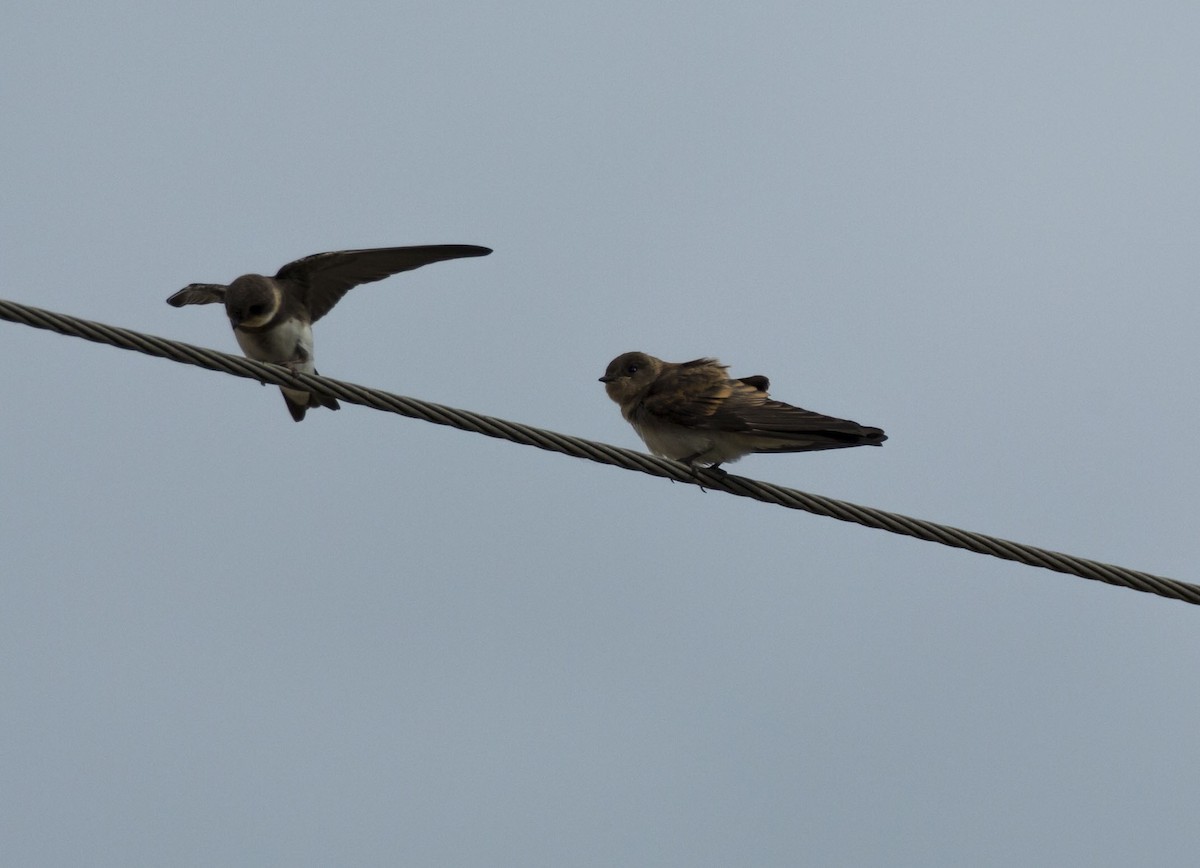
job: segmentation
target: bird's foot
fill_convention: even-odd
[[[692,455],[682,461],[688,466],[691,475],[702,492],[707,493],[701,478],[701,472],[706,471],[712,473],[716,478],[720,479],[728,475],[726,471],[720,468],[720,462],[715,463],[707,466],[702,466],[696,463],[697,455]]]

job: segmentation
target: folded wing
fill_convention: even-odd
[[[642,403],[643,410],[651,417],[702,431],[744,435],[750,439],[756,452],[782,452],[809,451],[865,445],[879,445],[888,438],[881,429],[795,407],[768,397],[766,377],[757,376],[731,381],[711,359],[683,364],[668,377],[663,377]]]

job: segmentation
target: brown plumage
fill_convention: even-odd
[[[418,246],[338,251],[311,255],[284,265],[273,278],[251,273],[237,278],[229,285],[191,284],[166,299],[174,307],[195,304],[223,303],[239,345],[248,358],[285,365],[296,371],[315,374],[311,325],[329,312],[351,288],[432,263],[457,258],[483,256],[492,252],[489,248],[470,245],[427,245]],[[337,400],[294,389],[280,389],[294,421],[301,421],[309,408],[324,406],[334,410],[340,409]]]
[[[882,444],[887,437],[880,429],[806,410],[768,398],[769,379],[760,375],[732,380],[718,361],[707,357],[682,363],[669,363],[644,353],[630,352],[613,359],[602,378],[608,394],[653,453],[689,464],[717,466],[752,453],[797,452]]]

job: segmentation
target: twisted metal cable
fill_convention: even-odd
[[[708,469],[693,470],[681,463],[622,448],[323,377],[293,372],[286,368],[143,333],[68,316],[0,299],[0,319],[9,321],[275,385],[305,390],[351,403],[622,468],[858,524],[978,553],[1200,605],[1200,586],[1044,549]]]

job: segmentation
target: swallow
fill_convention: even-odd
[[[193,304],[223,303],[240,348],[249,359],[285,365],[294,371],[314,374],[312,324],[328,313],[349,290],[361,284],[379,281],[394,274],[444,260],[489,255],[491,248],[471,245],[430,245],[341,251],[314,254],[286,264],[272,278],[253,273],[240,276],[229,285],[193,283],[169,297],[167,303],[176,307]],[[308,409],[323,406],[336,411],[339,407],[337,400],[301,390],[280,388],[293,420],[302,421]]]
[[[806,410],[768,398],[769,379],[760,375],[736,379],[729,378],[726,367],[711,357],[671,364],[642,352],[629,352],[614,358],[601,378],[609,397],[620,406],[622,414],[654,454],[688,464],[693,469],[702,464],[714,469],[752,453],[800,452],[868,445],[880,446],[887,438],[882,430]]]

